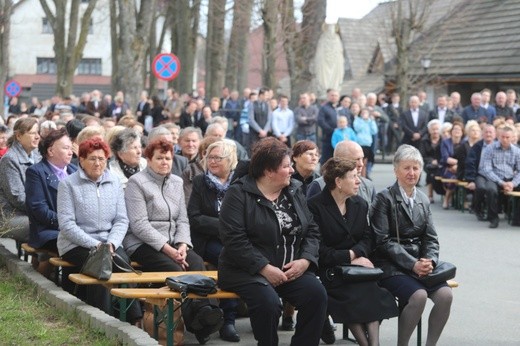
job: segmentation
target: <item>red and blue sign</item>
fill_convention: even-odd
[[[180,60],[174,54],[170,53],[161,53],[155,57],[152,66],[152,71],[157,78],[162,80],[169,81],[173,80],[179,75],[181,67]]]
[[[22,91],[22,87],[21,86],[17,81],[13,80],[10,80],[5,84],[4,89],[5,95],[9,97],[16,97],[20,95]]]

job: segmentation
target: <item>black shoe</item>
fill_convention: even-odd
[[[234,325],[232,324],[225,324],[219,329],[220,338],[225,341],[234,342],[238,342],[240,341],[240,337],[237,332]]]
[[[294,324],[293,317],[291,316],[286,316],[282,318],[282,320],[281,329],[285,331],[294,331]]]
[[[489,228],[497,228],[499,224],[499,219],[497,218],[493,219],[490,222]]]
[[[488,221],[488,219],[485,215],[484,212],[480,211],[476,211],[475,213],[477,217],[478,221]]]
[[[327,344],[334,344],[336,340],[333,327],[330,322],[328,318],[325,321],[322,331],[321,335],[321,339]]]
[[[204,334],[195,334],[195,336],[199,344],[203,345],[207,343],[210,339],[210,335]]]

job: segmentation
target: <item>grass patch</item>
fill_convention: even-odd
[[[0,344],[5,345],[97,345],[119,345],[116,340],[107,338],[104,334],[92,330],[58,311],[40,298],[32,287],[20,279],[11,275],[4,267],[0,267],[0,310]]]

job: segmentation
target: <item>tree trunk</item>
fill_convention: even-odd
[[[147,54],[149,47],[150,30],[155,8],[155,0],[141,0],[139,11],[136,10],[135,0],[119,0],[119,20],[121,52],[125,52],[119,56],[119,66],[121,70],[126,72],[121,74],[122,89],[125,94],[125,99],[129,104],[131,109],[135,109],[138,101],[138,96],[145,87],[145,82],[143,77],[147,62]]]
[[[277,84],[276,77],[276,57],[275,52],[277,39],[276,41],[277,24],[278,22],[277,18],[278,8],[276,0],[263,0],[262,12],[263,28],[264,32],[263,51],[262,69],[263,73],[263,85],[271,89],[275,89]]]
[[[233,19],[227,57],[225,84],[230,90],[241,90],[246,87],[247,81],[247,50],[248,38],[250,30],[250,26],[252,11],[254,0],[246,0],[240,1],[236,0],[234,3],[233,12]]]
[[[172,20],[172,52],[180,59],[181,69],[179,76],[173,82],[173,87],[182,93],[190,93],[193,89],[193,80],[194,73],[196,48],[200,15],[200,0],[172,0],[167,10],[173,11]]]
[[[302,12],[303,16],[300,31],[297,31],[296,21],[294,15],[294,4],[293,0],[284,0],[281,4],[282,30],[284,33],[284,48],[289,72],[291,89],[291,106],[295,106],[301,93],[309,91],[314,75],[311,71],[310,68],[316,52],[317,44],[325,18],[326,0],[306,0],[302,8]]]
[[[0,115],[4,120],[4,114],[7,114],[7,111],[4,107],[4,100],[5,96],[4,89],[5,83],[7,82],[9,75],[9,49],[10,27],[10,18],[12,13],[12,9],[13,5],[12,0],[0,0],[0,72]]]
[[[117,91],[121,90],[121,80],[119,66],[119,59],[120,53],[119,42],[118,17],[117,4],[117,0],[110,0],[109,5],[110,22],[111,36],[111,47],[112,57],[111,62],[112,68],[111,87],[113,96]]]
[[[223,64],[225,51],[224,40],[225,6],[227,0],[209,0],[208,21],[208,33],[206,43],[206,94],[209,98],[214,97],[218,97],[220,94],[220,90],[223,86],[224,80],[224,68]]]
[[[157,50],[157,36],[156,29],[157,17],[155,14],[152,21],[150,30],[148,54],[149,58],[148,66],[150,67],[150,73],[148,73],[149,79],[149,92],[150,96],[154,95],[157,93],[156,89],[157,79],[155,75],[151,70],[152,63],[156,55],[155,53]],[[146,80],[147,68],[144,69],[145,74],[144,79]]]
[[[48,0],[40,0],[41,5],[50,24],[53,30],[55,59],[57,70],[57,77],[56,94],[63,97],[71,94],[73,86],[73,78],[77,67],[82,58],[83,50],[87,41],[87,37],[92,13],[98,0],[92,0],[88,2],[88,6],[79,20],[79,7],[82,0],[71,0],[70,7],[68,29],[65,25],[67,14],[67,9],[68,1],[53,1],[55,12],[54,14],[48,4]]]

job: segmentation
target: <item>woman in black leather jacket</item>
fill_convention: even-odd
[[[432,287],[425,287],[417,278],[431,273],[438,262],[439,254],[439,245],[430,210],[429,201],[425,194],[416,188],[423,166],[423,162],[420,152],[415,148],[409,145],[401,145],[394,155],[394,169],[397,181],[394,185],[378,193],[371,209],[371,220],[376,239],[376,252],[374,260],[374,265],[383,269],[385,273],[380,285],[386,288],[399,299],[400,305],[404,307],[400,315],[398,331],[398,345],[407,345],[412,334],[420,319],[428,297],[435,303],[430,314],[428,332],[426,345],[435,345],[449,317],[452,298],[452,291],[445,282]]]

